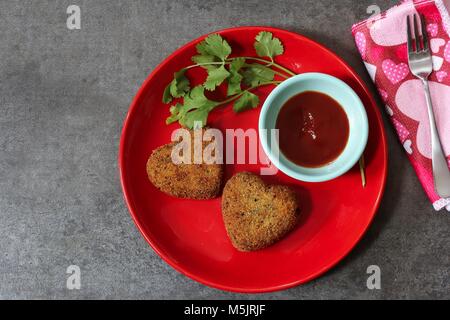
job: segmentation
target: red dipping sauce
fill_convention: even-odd
[[[329,96],[319,92],[311,91],[307,91],[292,97],[281,109],[277,118],[276,129],[279,129],[279,137],[280,151],[291,161],[300,166],[311,168],[318,168],[329,164],[338,158],[345,148],[349,138],[349,122],[346,113],[339,103]]]

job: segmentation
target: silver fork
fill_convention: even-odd
[[[443,198],[450,197],[450,172],[444,152],[441,143],[435,120],[428,79],[433,70],[432,57],[430,50],[424,17],[421,15],[418,19],[417,15],[407,16],[407,38],[409,67],[413,74],[422,81],[424,88],[431,130],[432,158],[433,173],[436,192]],[[413,20],[414,32],[411,29],[411,19]]]

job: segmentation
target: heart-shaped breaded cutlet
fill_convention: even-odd
[[[223,164],[207,164],[203,162],[200,164],[176,164],[172,159],[172,150],[179,142],[174,142],[169,144],[162,146],[153,151],[147,162],[146,168],[149,179],[159,190],[172,196],[179,198],[202,200],[216,198],[220,193],[222,184],[223,172]],[[191,129],[191,143],[192,157],[194,150],[194,135]],[[203,149],[211,143],[203,142]]]
[[[299,206],[297,194],[293,190],[286,186],[276,185],[266,185],[259,176],[245,172],[236,175],[229,180],[224,188],[222,202],[222,209],[223,219],[229,236],[234,247],[243,252],[259,250],[268,247],[281,239],[294,228],[298,220],[299,210]]]

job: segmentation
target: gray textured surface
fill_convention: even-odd
[[[390,156],[389,165],[390,173],[386,193],[379,213],[369,231],[354,251],[330,273],[304,286],[273,294],[254,296],[237,295],[208,288],[180,275],[157,257],[137,231],[126,209],[120,188],[116,161],[121,127],[131,99],[149,72],[165,57],[181,45],[207,32],[238,25],[271,25],[299,32],[319,40],[342,56],[370,83],[355,50],[349,31],[351,23],[366,17],[366,8],[373,0],[205,1],[10,1],[0,0],[0,298],[266,298],[295,299],[318,298],[450,298],[449,254],[450,228],[448,213],[434,213],[391,129],[387,128]],[[66,9],[69,4],[79,4],[82,11],[82,31],[69,31],[66,27]],[[382,268],[382,291],[371,291],[366,288],[366,268],[373,263]],[[82,289],[72,291],[66,290],[66,267],[72,264],[80,265],[82,272]],[[396,1],[378,1],[381,8],[386,9]]]

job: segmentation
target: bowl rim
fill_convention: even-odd
[[[363,103],[360,98],[350,86],[339,78],[324,73],[314,72],[309,72],[294,76],[284,81],[271,92],[264,103],[260,113],[259,123],[258,124],[259,136],[262,147],[271,162],[281,171],[287,175],[299,181],[315,183],[329,181],[339,177],[348,172],[360,159],[368,143],[369,127],[367,114]],[[346,94],[350,95],[352,99],[356,102],[355,109],[360,111],[359,115],[363,120],[359,129],[360,131],[358,135],[356,148],[345,150],[339,155],[337,159],[342,157],[348,155],[349,160],[332,172],[317,173],[313,175],[297,171],[286,164],[288,163],[293,167],[308,169],[312,168],[301,167],[285,157],[278,157],[274,155],[272,147],[269,146],[267,135],[262,132],[267,129],[265,125],[267,122],[268,112],[273,102],[282,92],[293,84],[312,79],[322,81],[330,81],[335,85],[345,89]],[[319,88],[315,91],[324,93],[334,99],[329,93],[325,93]],[[327,167],[327,165],[317,168],[320,169]],[[348,111],[344,108],[344,112],[348,115]],[[297,93],[305,92],[300,89]]]

